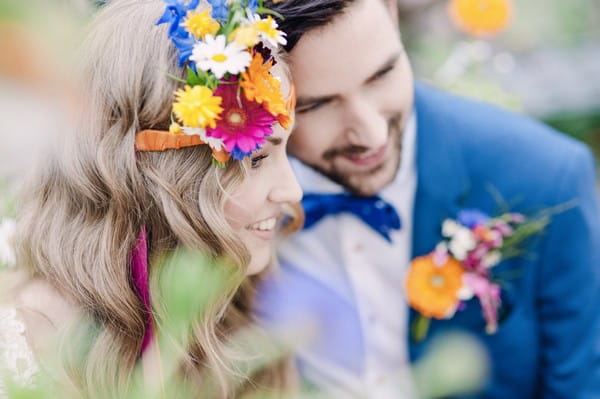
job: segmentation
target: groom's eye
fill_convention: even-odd
[[[262,162],[262,160],[266,159],[268,156],[267,154],[263,154],[252,158],[251,161],[251,168],[255,169],[261,166]]]

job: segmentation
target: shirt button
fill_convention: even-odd
[[[356,244],[354,248],[355,252],[362,252],[364,249],[364,245],[361,243],[357,243],[359,244]]]

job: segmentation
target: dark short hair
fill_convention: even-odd
[[[347,7],[356,2],[358,0],[284,0],[276,3],[271,0],[267,0],[264,4],[272,10],[277,12],[283,16],[285,20],[278,20],[279,27],[287,34],[287,44],[285,47],[286,51],[291,51],[305,33],[328,24],[337,16],[343,13]]]

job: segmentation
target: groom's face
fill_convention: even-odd
[[[336,17],[331,24],[305,33],[290,54],[291,68],[298,95],[298,104],[296,110],[296,129],[291,137],[288,149],[291,154],[358,194],[372,195],[378,192],[394,178],[398,170],[403,127],[412,110],[413,92],[413,80],[410,66],[400,40],[395,9],[395,0],[389,0],[389,5],[381,0],[358,0],[342,14]]]

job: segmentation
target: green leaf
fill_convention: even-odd
[[[187,68],[187,83],[191,86],[201,85],[205,85],[206,83],[206,72],[199,70],[199,73],[194,72],[191,68]]]
[[[418,343],[422,342],[426,336],[428,332],[431,320],[430,318],[422,315],[418,315],[416,319],[413,322],[411,326],[411,334],[414,341]]]
[[[274,16],[280,20],[284,20],[285,18],[281,14],[277,12],[261,6],[260,6],[256,9],[256,13],[262,15],[269,15]]]

